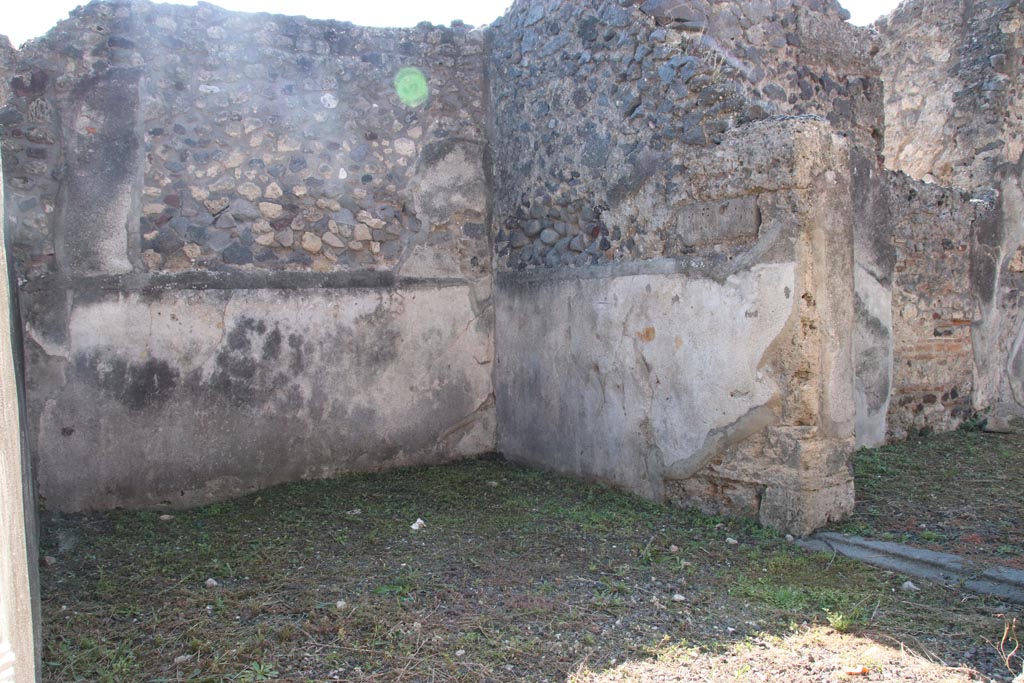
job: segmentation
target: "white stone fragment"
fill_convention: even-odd
[[[263,195],[260,187],[251,182],[246,182],[237,187],[237,192],[242,196],[249,201],[253,201]]]
[[[302,248],[308,252],[316,254],[321,251],[322,245],[322,241],[319,236],[312,232],[304,232],[301,241]]]
[[[278,199],[282,197],[284,193],[281,187],[275,182],[271,182],[266,188],[264,195],[266,198],[273,199]]]
[[[415,153],[415,143],[409,138],[402,137],[395,140],[394,143],[394,148],[397,153],[402,156],[410,156]]]
[[[354,239],[358,241],[367,241],[372,239],[372,234],[369,228],[364,223],[359,223],[354,228]]]
[[[262,215],[269,220],[277,219],[283,212],[283,207],[279,204],[268,202],[260,202],[258,206]]]

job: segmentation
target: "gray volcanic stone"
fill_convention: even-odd
[[[547,228],[542,231],[540,235],[540,240],[543,244],[552,245],[559,241],[560,237],[559,233],[553,229]]]
[[[227,210],[236,220],[243,221],[249,221],[259,219],[262,215],[256,205],[249,201],[241,198],[237,198],[232,201]]]
[[[228,264],[239,265],[251,264],[253,261],[253,256],[252,252],[249,248],[238,242],[235,242],[222,251],[222,255],[224,262]]]

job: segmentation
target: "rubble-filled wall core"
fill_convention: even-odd
[[[902,178],[893,179],[893,207],[900,214],[891,231],[900,258],[906,305],[893,307],[897,327],[902,329],[894,365],[905,378],[904,406],[891,414],[892,437],[905,434],[909,425],[927,429],[949,429],[973,411],[984,411],[991,428],[1003,429],[1024,415],[1024,364],[1019,359],[1024,327],[1019,304],[1024,236],[1024,81],[1024,11],[1018,1],[908,0],[876,25],[882,37],[878,59],[886,85],[886,166],[917,180],[954,188],[944,191]]]
[[[934,429],[949,429],[990,406],[992,426],[1024,414],[1024,324],[1017,301],[1024,281],[1021,103],[1022,8],[1010,0],[910,0],[873,30],[852,27],[834,0],[519,0],[490,28],[367,29],[337,22],[115,0],[93,2],[18,52],[0,44],[0,123],[10,257],[17,273],[25,337],[28,436],[43,504],[54,509],[191,505],[283,481],[500,451],[511,459],[607,481],[651,498],[741,515],[800,535],[847,513],[854,502],[848,456],[853,448]]]
[[[511,269],[601,264],[613,261],[685,256],[713,246],[723,257],[742,248],[757,227],[724,224],[753,209],[749,198],[730,204],[720,229],[704,227],[712,207],[697,206],[685,193],[693,174],[673,157],[677,150],[715,147],[729,130],[760,120],[783,115],[819,116],[873,156],[882,132],[882,95],[876,67],[869,60],[866,37],[843,21],[838,3],[799,4],[774,2],[714,3],[695,1],[666,3],[548,2],[517,3],[493,28],[490,82],[494,124],[496,244],[500,263]]]
[[[892,306],[894,323],[893,337],[893,383],[888,415],[888,432],[891,437],[900,439],[926,431],[946,431],[954,428],[974,414],[974,353],[970,324],[978,318],[978,305],[971,288],[971,243],[973,227],[985,208],[972,202],[968,193],[921,183],[901,174],[891,177],[890,202],[894,249],[896,259]]]
[[[487,180],[484,161],[482,35],[465,27],[380,30],[330,22],[133,2],[93,3],[20,52],[11,67],[12,96],[0,114],[13,256],[22,279],[31,428],[41,499],[54,509],[194,504],[286,480],[450,458],[494,450],[494,425]]]

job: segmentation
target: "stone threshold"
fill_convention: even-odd
[[[998,566],[988,566],[969,561],[957,555],[917,548],[898,543],[874,540],[832,532],[820,532],[796,541],[797,545],[812,552],[837,553],[865,563],[911,576],[936,582],[946,586],[957,586],[972,592],[994,597],[1005,601],[1024,605],[1024,571]]]

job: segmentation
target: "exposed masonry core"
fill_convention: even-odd
[[[1024,413],[1024,321],[1018,301],[1023,283],[1022,5],[1010,0],[910,0],[870,30],[853,27],[834,0],[520,0],[489,28],[369,29],[332,21],[135,2],[93,2],[20,51],[0,44],[0,113],[6,222],[24,326],[29,439],[42,503],[52,509],[195,505],[284,481],[458,458],[496,450],[515,460],[605,481],[658,500],[750,517],[800,535],[852,510],[851,450],[928,430],[950,429],[982,410],[1007,429]]]

